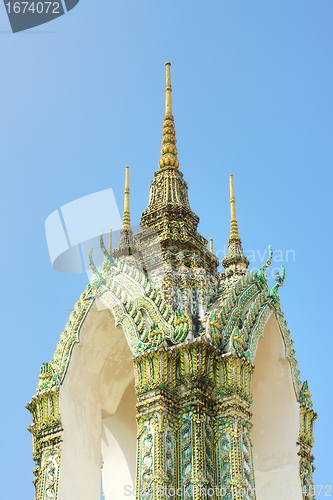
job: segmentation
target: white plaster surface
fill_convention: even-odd
[[[285,357],[285,347],[275,315],[271,315],[264,329],[264,339],[259,342],[255,360],[255,369],[253,375],[253,403],[251,409],[253,413],[252,421],[253,425],[252,433],[253,451],[257,500],[280,500],[286,498],[302,500],[298,468],[299,458],[297,454],[298,448],[296,444],[299,433],[299,407],[293,387],[290,364]]]
[[[124,442],[124,435],[126,426],[134,436],[134,456],[135,454],[135,413],[133,397],[134,387],[134,379],[132,355],[122,329],[116,329],[113,316],[110,311],[99,308],[94,304],[86,318],[80,333],[80,344],[75,344],[66,377],[60,391],[61,401],[61,416],[63,428],[62,458],[59,491],[59,500],[100,500],[101,488],[101,455],[102,417],[106,418],[104,426],[103,441],[104,458],[106,470],[118,467],[120,454],[108,452],[105,437],[115,451],[115,441],[122,452],[123,463],[131,460],[131,452]],[[132,466],[128,465],[124,472],[124,477],[119,476],[119,482],[122,486],[131,476]],[[106,499],[120,498],[109,494]],[[121,404],[122,398],[127,388],[126,394]],[[113,417],[117,423],[111,424]],[[132,406],[127,410],[127,404]],[[118,424],[123,420],[123,426]]]
[[[115,415],[104,419],[102,429],[102,455],[104,463],[102,472],[103,482],[103,492],[106,500],[127,498],[129,491],[133,491],[135,486],[136,464],[136,439],[137,429],[135,416],[136,416],[135,406],[136,402],[136,397],[133,384],[131,383],[126,390],[115,414]]]

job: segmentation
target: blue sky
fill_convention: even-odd
[[[331,0],[192,0],[97,1],[82,0],[71,12],[46,25],[13,35],[4,8],[0,9],[1,131],[2,311],[1,413],[2,437],[0,496],[13,500],[33,498],[31,439],[26,429],[31,419],[25,407],[37,387],[40,364],[50,360],[69,315],[86,284],[86,275],[59,274],[51,268],[43,224],[53,211],[78,198],[111,187],[122,210],[125,164],[130,165],[132,223],[138,224],[141,212],[147,207],[150,182],[158,165],[164,110],[165,61],[171,60],[173,102],[180,167],[188,184],[191,208],[200,218],[199,232],[214,241],[214,251],[222,258],[229,231],[228,175],[233,172],[239,227],[245,251],[254,250],[256,258],[251,267],[261,267],[260,259],[270,243],[280,259],[273,267],[284,264],[288,275],[279,295],[293,337],[303,380],[307,379],[319,417],[315,426],[315,484],[332,484],[331,462],[332,368],[332,329],[329,315],[332,248],[332,98],[333,4]]]

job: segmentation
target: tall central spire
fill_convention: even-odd
[[[165,113],[163,124],[163,130],[161,156],[159,163],[159,168],[156,172],[150,186],[150,194],[148,207],[143,212],[141,217],[140,226],[144,228],[152,228],[156,230],[162,248],[163,258],[172,260],[174,266],[180,265],[175,256],[182,254],[182,265],[191,265],[198,261],[203,262],[208,272],[215,273],[218,263],[217,258],[207,250],[207,240],[200,235],[197,230],[199,219],[197,215],[191,210],[188,198],[188,187],[179,168],[177,153],[174,120],[172,106],[172,92],[170,70],[171,62],[166,62]],[[191,258],[195,255],[197,260]]]
[[[165,64],[166,68],[166,90],[165,88],[166,94],[166,98],[165,115],[168,116],[172,116],[172,97],[171,93],[172,93],[171,81],[171,77],[170,68],[171,64],[170,62],[166,62]]]
[[[166,67],[166,89],[165,114],[163,128],[163,133],[161,153],[161,158],[159,164],[160,169],[164,168],[171,167],[179,168],[179,164],[177,156],[176,142],[175,133],[174,118],[172,112],[172,96],[171,77],[170,70],[171,62],[165,63]]]

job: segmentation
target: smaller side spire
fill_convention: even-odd
[[[236,269],[245,271],[249,265],[249,261],[245,255],[242,248],[240,236],[239,237],[238,223],[236,217],[235,200],[233,182],[233,176],[231,173],[229,177],[230,189],[230,208],[231,212],[230,233],[230,237],[228,243],[228,251],[227,256],[222,259],[222,264],[226,270],[228,269],[236,271]]]
[[[229,175],[230,191],[230,200],[231,218],[230,239],[239,239],[239,236],[238,225],[236,217],[235,200],[233,184],[233,175],[231,174]]]
[[[129,166],[126,166],[125,180],[124,201],[123,223],[123,229],[127,229],[129,228],[131,224],[130,213],[130,201],[129,194],[130,196],[129,181]]]
[[[135,242],[133,236],[133,232],[131,228],[130,206],[130,202],[129,175],[129,166],[126,166],[125,180],[124,201],[123,224],[122,228],[120,232],[120,237],[119,244],[114,250],[113,254],[114,258],[121,259],[130,257],[131,259],[137,252]],[[133,260],[132,264],[136,262],[136,259]]]

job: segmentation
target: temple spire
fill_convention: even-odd
[[[165,63],[166,67],[166,89],[165,114],[163,128],[163,133],[161,153],[161,158],[159,164],[160,169],[173,167],[179,169],[179,164],[177,156],[176,142],[175,133],[174,120],[172,112],[172,98],[171,94],[172,90],[171,83],[171,77],[170,70],[171,62]]]
[[[180,266],[187,265],[191,267],[205,266],[205,271],[217,277],[218,259],[211,252],[207,251],[207,240],[197,232],[199,217],[191,210],[188,196],[188,187],[179,168],[176,145],[174,118],[172,109],[171,78],[170,72],[171,64],[166,62],[165,111],[161,155],[159,163],[159,168],[155,173],[150,188],[149,205],[141,214],[140,227],[145,228],[151,228],[157,233],[162,250],[163,261],[171,264],[175,271]],[[148,251],[147,243],[149,235],[154,233],[144,230],[136,239],[142,241],[143,248],[154,256],[147,265],[147,272],[151,270],[158,271],[160,264],[160,259],[155,257],[153,243]],[[172,302],[170,294],[168,300]]]
[[[125,180],[124,201],[123,225],[123,229],[127,229],[129,228],[131,223],[130,214],[130,201],[129,194],[130,196],[129,181],[129,166],[126,166]]]
[[[227,256],[222,259],[222,265],[227,269],[229,268],[233,270],[241,270],[245,271],[249,264],[249,261],[245,255],[242,248],[241,241],[239,234],[238,225],[236,217],[235,200],[233,182],[233,176],[231,173],[229,177],[230,191],[230,207],[231,213],[230,232],[230,236],[228,244],[228,251]]]
[[[229,175],[230,191],[230,201],[231,217],[230,238],[231,239],[239,239],[238,225],[236,217],[235,201],[233,183],[233,175],[231,174]]]
[[[130,196],[129,181],[129,166],[126,166],[125,180],[124,201],[123,224],[122,228],[120,232],[120,236],[119,245],[114,249],[113,256],[118,259],[123,259],[136,254],[136,249],[135,242],[133,236],[133,232],[131,228],[130,205],[130,201],[129,194]],[[133,262],[135,263],[135,258]]]
[[[165,88],[166,93],[165,114],[167,116],[172,116],[172,97],[171,92],[172,94],[171,79],[170,68],[171,64],[170,62],[166,62],[165,64],[166,68],[166,90]]]

